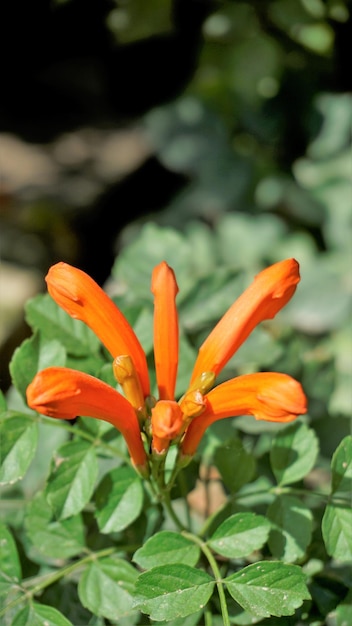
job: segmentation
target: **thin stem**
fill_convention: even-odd
[[[161,501],[168,513],[171,518],[174,522],[177,528],[181,531],[186,531],[185,527],[177,515],[173,508],[171,501],[170,495],[168,492],[164,492],[163,496],[161,500]]]
[[[224,589],[223,587],[221,574],[215,558],[212,553],[209,549],[205,542],[195,535],[194,535],[185,531],[181,533],[186,537],[198,545],[207,559],[212,570],[214,575],[218,592],[220,603],[221,612],[223,621],[223,626],[230,626],[230,622]]]
[[[29,600],[39,593],[62,578],[71,574],[91,561],[97,560],[111,554],[116,553],[116,547],[110,547],[94,553],[90,553],[78,561],[49,574],[39,577],[32,578],[25,581],[20,585],[18,585],[18,588],[23,590]],[[6,614],[7,611],[23,601],[23,595],[16,598],[5,606],[0,612],[0,617]]]

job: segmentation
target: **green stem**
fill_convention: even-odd
[[[24,581],[22,585],[18,585],[18,588],[23,590],[26,596],[29,600],[42,591],[62,578],[68,576],[88,563],[95,560],[102,558],[111,554],[116,553],[116,547],[110,547],[94,553],[90,553],[78,561],[49,574]],[[23,602],[23,595],[21,595],[5,606],[0,612],[0,617],[6,614],[6,612],[18,604]]]
[[[164,492],[163,496],[161,500],[161,501],[168,513],[171,518],[174,522],[177,528],[181,531],[186,531],[185,527],[175,512],[172,505],[170,495],[168,492]]]
[[[198,545],[207,559],[210,566],[213,572],[215,579],[219,597],[222,617],[223,622],[223,626],[230,626],[230,622],[229,617],[225,594],[220,571],[217,563],[212,553],[204,541],[195,535],[194,535],[183,530],[182,535],[189,539]]]

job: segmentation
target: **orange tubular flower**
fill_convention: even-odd
[[[146,473],[147,465],[147,458],[141,437],[137,416],[132,406],[125,397],[104,382],[92,376],[72,369],[61,367],[50,367],[38,373],[27,389],[27,400],[30,407],[40,413],[53,417],[71,420],[80,415],[85,415],[107,421],[116,427],[124,437],[133,463],[142,474]]]
[[[143,391],[146,396],[150,393],[148,368],[145,355],[139,341],[130,325],[117,307],[104,291],[84,272],[65,263],[61,262],[51,267],[46,277],[48,292],[60,307],[64,309],[71,317],[81,320],[92,329],[114,358],[121,355],[133,355],[134,366],[138,374]]]
[[[288,375],[280,373],[256,373],[237,377],[217,386],[206,395],[206,407],[203,413],[192,420],[182,443],[181,453],[185,456],[193,456],[207,427],[214,422],[223,418],[251,414],[258,420],[262,420],[278,422],[290,422],[306,412],[306,399],[300,384]]]
[[[174,398],[178,361],[178,319],[175,301],[178,289],[173,271],[164,261],[154,268],[151,289],[154,296],[154,355],[159,399],[151,399],[146,356],[132,328],[119,310],[100,287],[82,271],[61,262],[51,268],[46,278],[49,292],[56,302],[70,315],[83,321],[93,330],[113,356],[113,371],[124,392],[124,396],[98,379],[66,368],[50,368],[39,373],[27,388],[28,406],[46,415],[70,419],[81,414],[108,421],[124,435],[132,460],[144,476],[150,456],[145,451],[143,440],[147,441],[153,455],[165,455],[172,441],[180,444],[180,465],[187,463],[194,453],[207,427],[219,419],[246,414],[269,421],[288,422],[306,412],[306,400],[300,384],[289,376],[277,373],[263,373],[240,376],[211,389],[216,377],[257,324],[276,315],[292,296],[299,281],[298,263],[292,258],[275,264],[261,272],[221,319],[200,348],[186,393],[178,401]]]

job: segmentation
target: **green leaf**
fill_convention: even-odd
[[[23,478],[35,454],[37,445],[38,435],[37,423],[24,414],[9,411],[3,414],[0,419],[0,484],[12,484]]]
[[[272,524],[272,529],[270,533],[268,544],[273,556],[286,562],[293,562],[303,557],[310,542],[312,533],[312,527],[313,517],[311,511],[298,499],[294,497],[286,495],[282,495],[277,497],[269,507],[267,513],[268,517]]]
[[[322,533],[327,553],[334,558],[344,562],[352,560],[352,509],[350,505],[339,503],[331,503],[326,506],[322,522]]]
[[[81,553],[85,548],[85,539],[84,528],[81,516],[77,515],[68,519],[61,521],[52,520],[52,512],[46,500],[44,493],[38,493],[29,503],[27,509],[24,523],[27,536],[34,547],[40,554],[54,558],[66,559]]]
[[[8,577],[14,579],[13,582],[17,582],[21,577],[21,566],[16,544],[12,535],[4,523],[0,523],[0,571]]]
[[[228,558],[235,558],[244,557],[261,548],[267,540],[270,529],[270,523],[262,516],[247,512],[242,513],[236,513],[223,522],[216,530],[212,536],[207,542],[213,550],[219,554]]]
[[[46,496],[49,503],[52,507],[56,517],[60,519],[64,519],[74,515],[81,511],[89,501],[93,491],[98,472],[98,467],[95,450],[91,444],[81,440],[66,443],[58,449],[55,456],[52,469],[46,489]]]
[[[215,450],[214,457],[214,462],[220,473],[226,487],[233,493],[237,492],[240,488],[251,480],[255,471],[255,460],[252,454],[247,452],[239,438],[233,438]]]
[[[95,494],[96,512],[96,517],[100,531],[104,533],[116,532],[122,530],[131,524],[139,515],[142,509],[143,503],[143,490],[141,482],[134,469],[127,466],[123,466],[115,469],[105,475],[98,487]]]
[[[26,606],[23,610],[18,613],[11,626],[75,626],[54,607],[33,602],[30,606]]]
[[[39,334],[35,334],[31,338],[24,340],[22,344],[15,351],[9,366],[12,379],[15,386],[26,401],[26,389],[38,371],[40,371],[52,365],[59,366],[64,366],[66,363],[66,351],[59,341],[55,340],[49,341],[44,341]]]
[[[95,615],[102,616],[114,621],[130,615],[134,612],[132,607],[133,601],[132,595],[137,577],[138,573],[129,563],[113,555],[113,556],[93,561],[83,573],[79,582],[78,591],[80,599],[83,605]]]
[[[311,598],[305,583],[305,576],[299,566],[277,562],[262,561],[248,566],[225,579],[224,581],[229,592],[236,602],[242,606],[245,610],[256,617],[262,617],[290,615],[307,599]]]
[[[270,456],[270,459],[273,472],[279,484],[284,485],[291,484],[300,480],[312,469],[316,460],[318,452],[318,440],[313,430],[304,423],[297,422],[278,433],[274,440]]]
[[[150,618],[157,621],[168,620],[185,617],[202,609],[211,597],[215,582],[207,573],[184,564],[169,564],[156,567],[140,575],[136,583],[135,598],[134,606],[150,616]]]
[[[88,355],[98,350],[100,344],[98,339],[92,331],[82,322],[72,318],[62,309],[57,304],[48,294],[40,294],[27,302],[25,309],[27,323],[35,330],[39,330],[43,337],[48,340],[57,339],[70,354],[78,356]]]
[[[331,464],[332,474],[332,492],[335,497],[348,498],[352,504],[352,436],[346,436],[341,442],[333,455]]]
[[[0,413],[3,412],[5,412],[7,409],[7,402],[4,394],[0,389]]]
[[[182,563],[191,566],[195,566],[199,558],[200,550],[197,545],[181,535],[177,532],[163,530],[153,536],[140,548],[136,551],[133,557],[133,561],[143,569],[149,569],[156,566],[174,563]]]

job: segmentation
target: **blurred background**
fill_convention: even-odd
[[[351,3],[346,0],[261,0],[246,2],[229,0],[38,0],[10,3],[2,7],[2,72],[0,108],[0,361],[0,385],[4,391],[9,385],[8,363],[13,352],[28,332],[23,314],[25,300],[45,288],[43,278],[51,264],[62,259],[85,270],[103,285],[108,279],[118,252],[137,237],[145,223],[172,227],[182,232],[195,222],[213,232],[225,231],[230,216],[238,255],[230,262],[244,266],[260,248],[263,262],[271,261],[271,247],[279,259],[295,253],[305,265],[315,296],[304,330],[320,335],[344,328],[351,311],[352,160],[351,149],[352,103],[351,42]],[[323,312],[321,296],[335,308]]]

